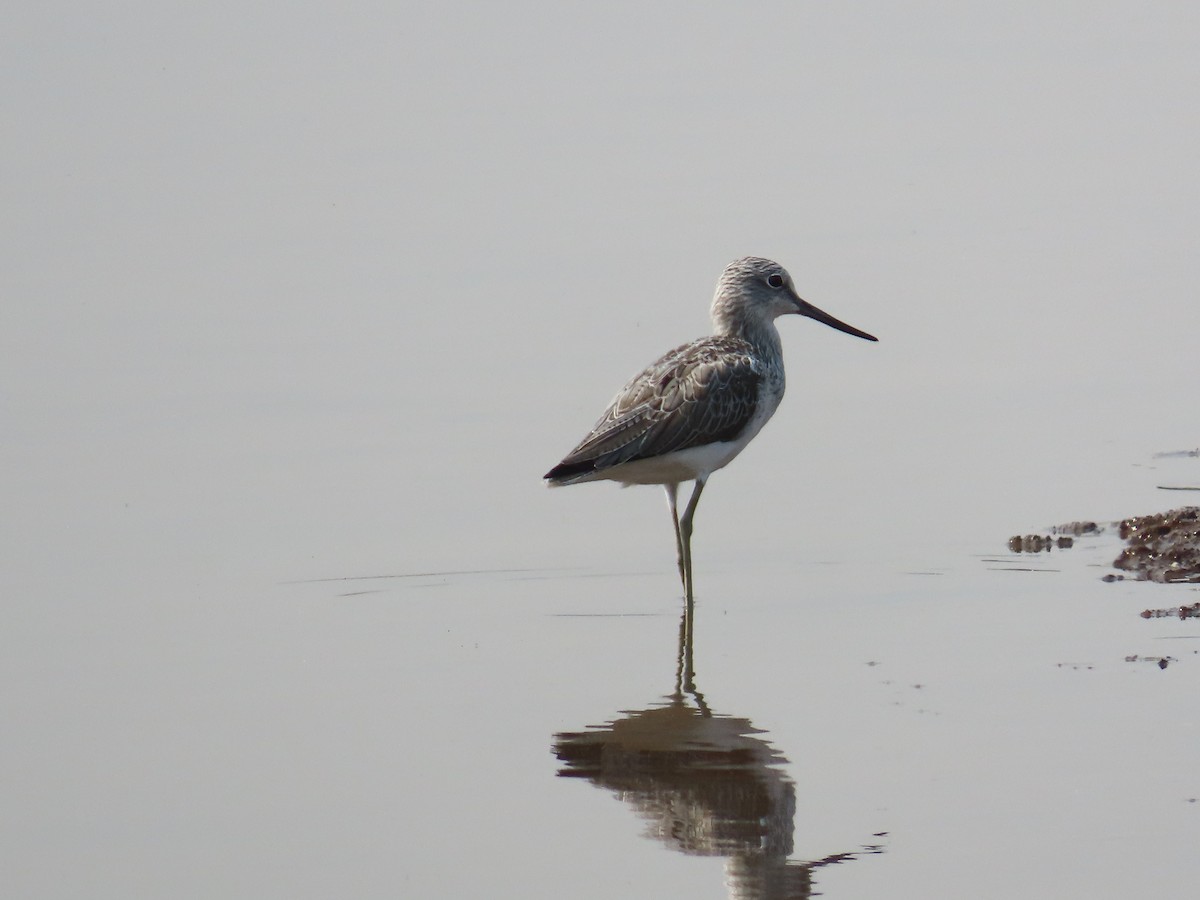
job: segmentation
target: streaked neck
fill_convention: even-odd
[[[725,315],[726,310],[714,310],[713,322],[715,334],[719,335],[739,338],[751,344],[766,358],[774,360],[782,360],[782,348],[780,335],[773,321],[765,318],[742,315]]]

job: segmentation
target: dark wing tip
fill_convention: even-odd
[[[573,463],[563,462],[557,465],[544,475],[542,479],[555,483],[563,483],[575,477],[593,472],[596,468],[594,460],[587,460]]]

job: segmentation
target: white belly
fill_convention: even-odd
[[[671,453],[663,456],[633,461],[604,471],[599,477],[629,485],[678,483],[704,477],[728,464],[745,447],[745,442],[739,440],[734,442],[716,442]]]

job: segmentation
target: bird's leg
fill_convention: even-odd
[[[673,522],[677,552],[677,562],[682,583],[686,591],[687,581],[684,572],[684,552],[677,507],[678,483],[669,483],[664,485]]]
[[[694,489],[679,525],[681,541],[681,549],[683,561],[684,582],[686,598],[690,603],[693,599],[693,589],[694,585],[692,568],[691,545],[691,538],[693,531],[693,518],[701,494],[706,482],[706,478],[696,478]]]

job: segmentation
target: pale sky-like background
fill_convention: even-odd
[[[1036,444],[1043,415],[1144,428],[1130,397],[1175,389],[1183,417],[1194,399],[1200,197],[1194,88],[1200,81],[1199,12],[1185,4],[778,4],[732,5],[347,4],[32,6],[11,15],[5,33],[4,375],[7,448],[27,541],[46,517],[85,557],[87,540],[71,529],[97,505],[159,501],[140,492],[157,474],[177,482],[163,503],[225,502],[231,531],[253,527],[258,511],[237,497],[270,485],[298,517],[380,514],[380,506],[417,503],[438,538],[448,538],[478,502],[511,505],[584,431],[622,381],[663,350],[705,332],[711,287],[725,262],[744,253],[775,257],[790,268],[804,297],[883,339],[869,349],[800,321],[781,322],[791,364],[790,399],[812,394],[787,427],[809,444],[822,426],[850,445],[895,441],[898,421],[871,428],[870,417],[902,409],[933,455],[953,455],[963,405],[1024,396],[1036,422],[993,444],[997,459]],[[392,460],[363,498],[341,490],[354,452]],[[290,470],[289,446],[327,455],[328,468]],[[887,473],[886,452],[859,462]],[[944,392],[946,416],[922,400]],[[851,420],[830,420],[819,404],[832,404]]]
[[[1198,445],[1200,281],[1200,6],[1184,3],[1072,2],[1053,3],[389,3],[25,4],[4,15],[0,334],[0,583],[6,596],[0,665],[14,709],[39,709],[38,677],[66,692],[77,671],[57,665],[123,622],[111,659],[175,633],[177,614],[193,624],[252,605],[257,589],[294,579],[508,568],[672,569],[670,529],[657,492],[590,487],[550,493],[539,478],[579,439],[623,381],[666,349],[707,332],[711,289],[726,262],[751,253],[783,262],[805,299],[881,339],[872,346],[798,318],[781,321],[789,390],[777,418],[729,470],[714,477],[697,520],[697,556],[717,569],[770,560],[896,556],[896,565],[922,568],[918,547],[1001,548],[1007,535],[1067,520],[1154,512],[1152,454]]]
[[[377,516],[381,534],[404,524],[396,505],[414,506],[442,547],[479,503],[512,506],[583,432],[625,378],[667,348],[705,332],[711,287],[725,262],[744,253],[771,256],[789,266],[804,297],[882,338],[869,348],[798,321],[781,322],[792,373],[780,446],[822,445],[814,431],[826,427],[864,469],[889,474],[888,445],[919,432],[930,454],[952,456],[973,405],[1021,397],[1033,422],[1002,422],[984,467],[1036,447],[1042,425],[1078,419],[1137,430],[1146,426],[1131,398],[1174,390],[1182,418],[1194,399],[1199,186],[1194,87],[1200,81],[1199,12],[1185,4],[821,4],[556,6],[533,4],[213,4],[200,6],[37,6],[12,13],[5,29],[4,393],[9,478],[23,519],[5,544],[27,563],[42,556],[39,529],[49,520],[82,564],[92,544],[117,539],[99,509],[222,504],[230,533],[278,526],[247,494],[268,489],[291,529],[317,514],[331,526],[296,536],[314,553],[343,529],[337,517]],[[383,462],[364,497],[344,490],[355,452]],[[432,567],[453,565],[457,555],[430,549]],[[321,460],[297,463],[296,445]],[[213,554],[237,551],[214,536]],[[1151,434],[1147,449],[1172,447]]]

